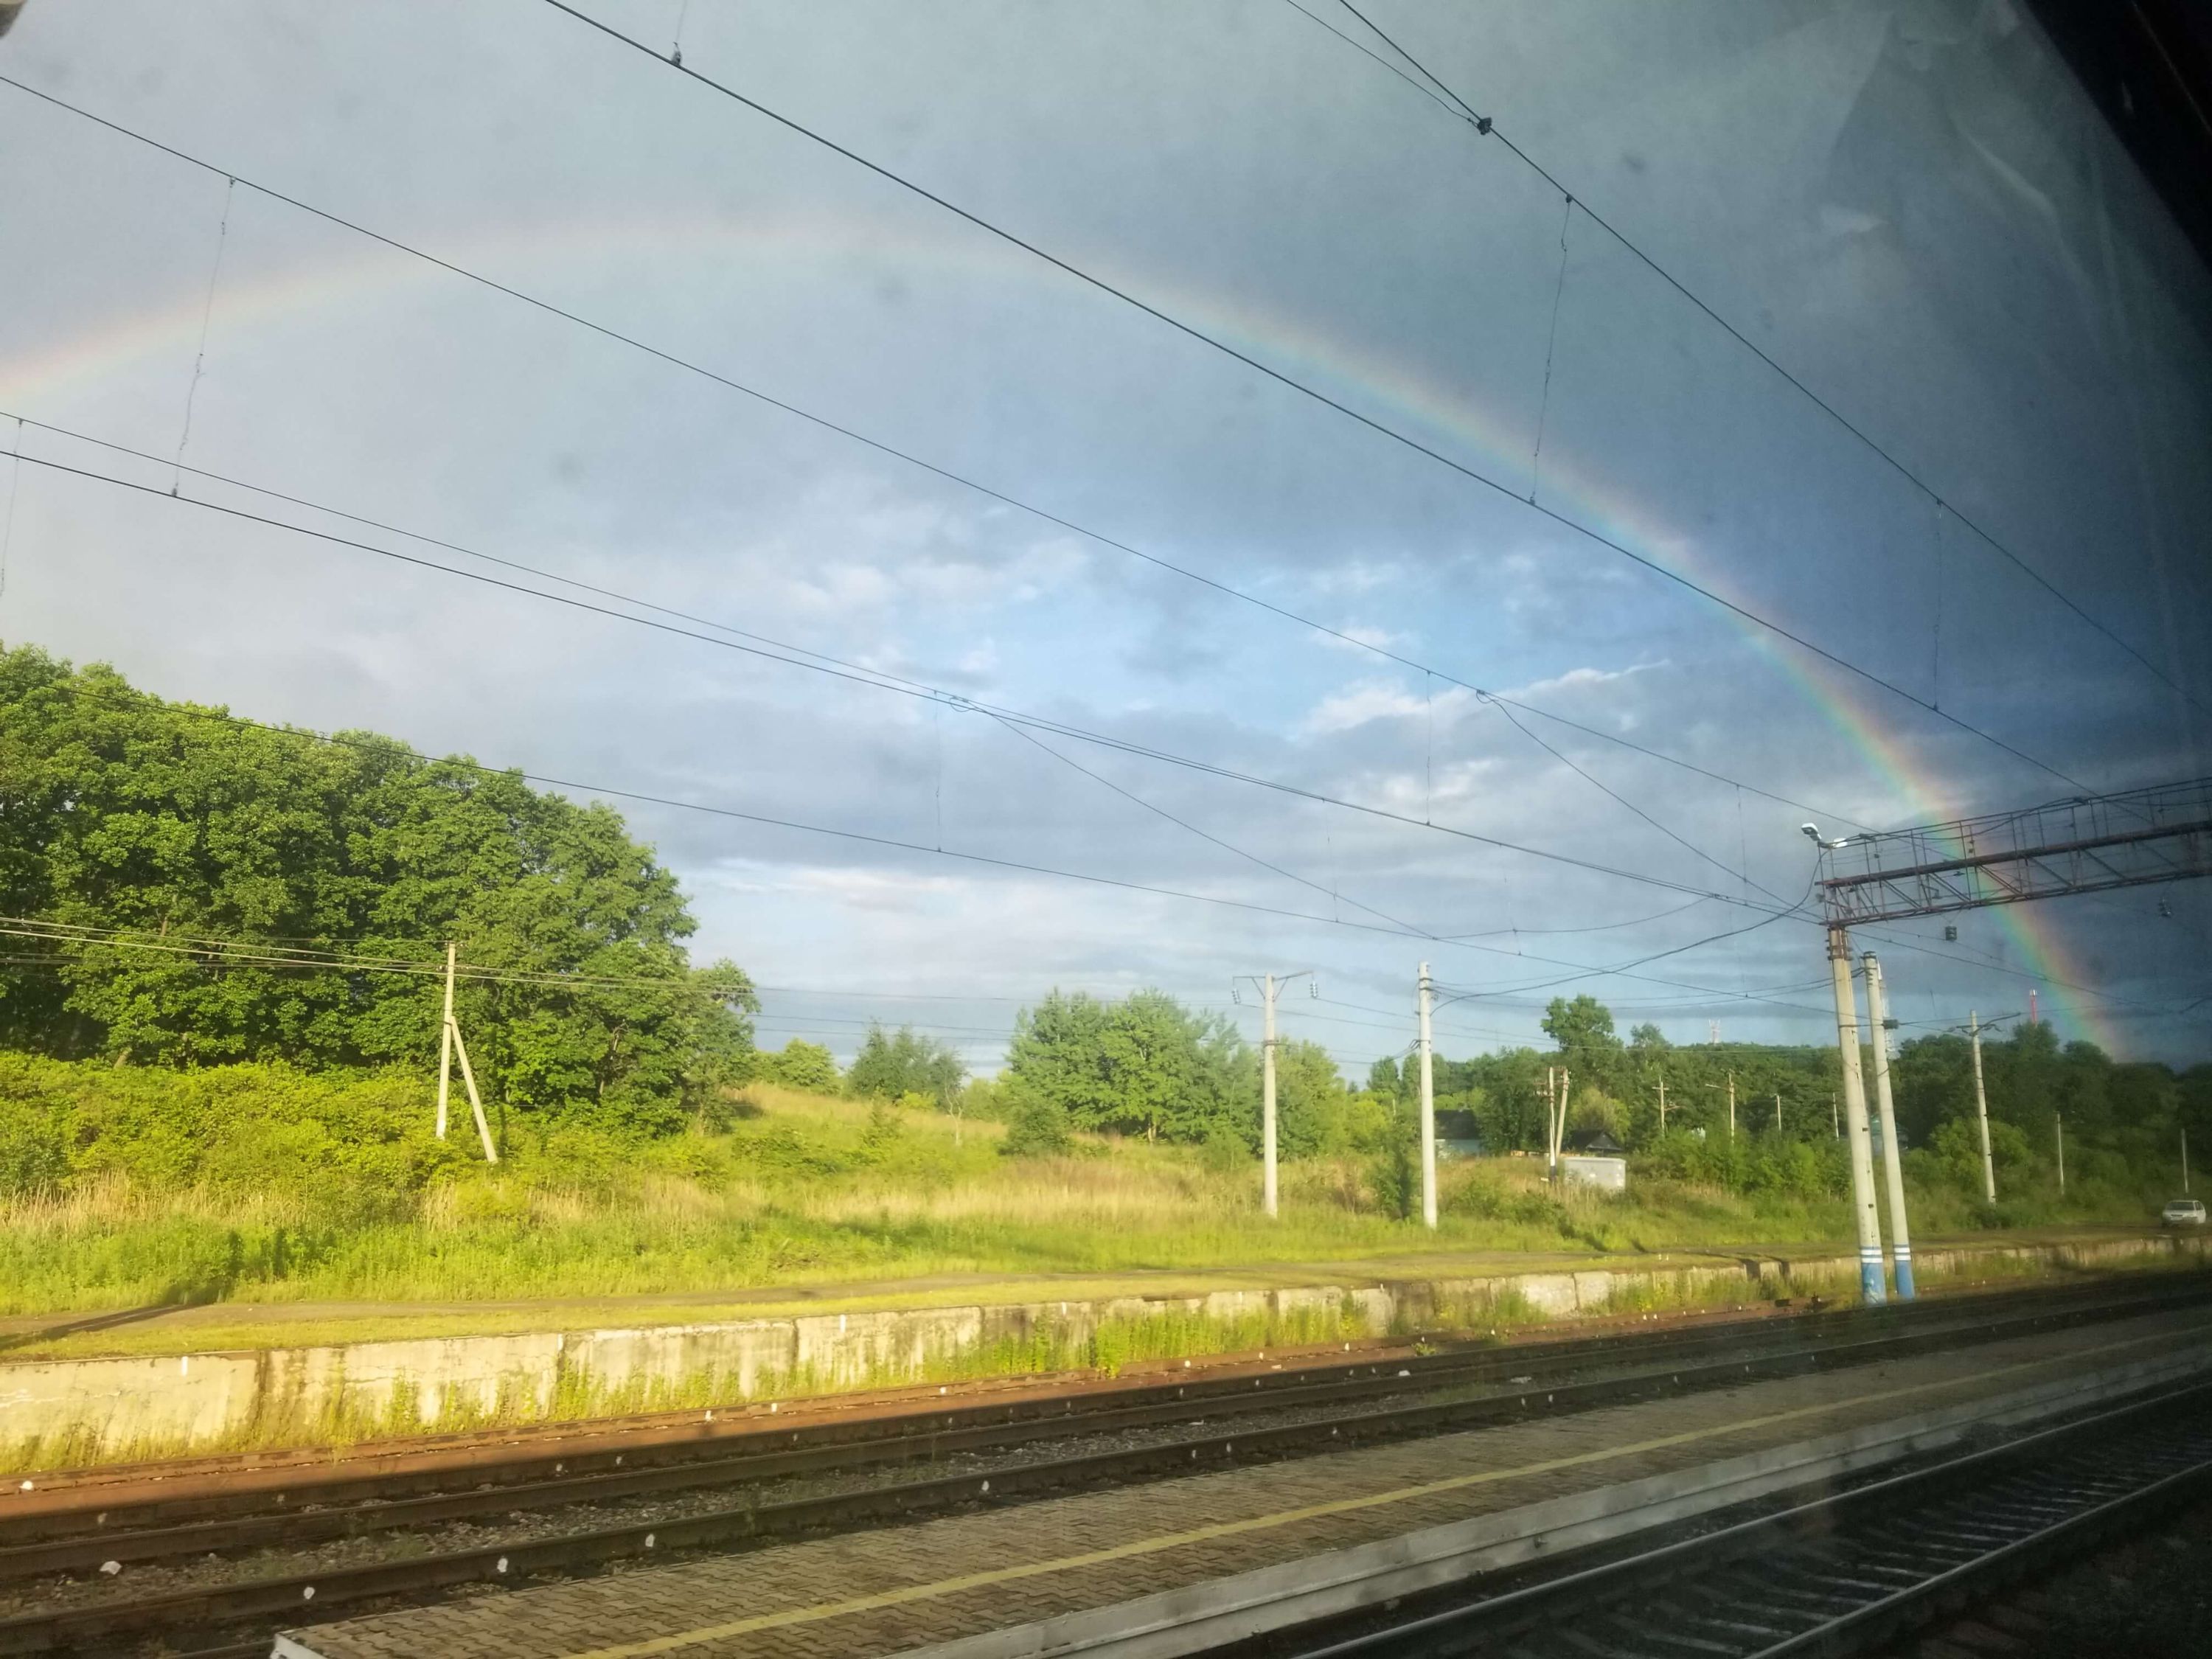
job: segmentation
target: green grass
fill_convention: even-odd
[[[1434,1234],[1380,1212],[1355,1160],[1288,1165],[1279,1219],[1259,1212],[1257,1170],[1188,1149],[1092,1140],[1066,1158],[1015,1161],[998,1154],[1000,1127],[755,1085],[728,1124],[644,1145],[578,1133],[511,1134],[508,1160],[494,1169],[428,1136],[427,1096],[417,1080],[387,1077],[325,1084],[274,1067],[238,1067],[190,1075],[183,1091],[147,1074],[17,1061],[0,1079],[0,1108],[64,1115],[79,1144],[61,1190],[0,1203],[0,1314],[20,1316],[222,1303],[430,1304],[720,1294],[961,1276],[1060,1275],[1103,1282],[1168,1273],[1218,1275],[1286,1264],[1388,1264],[1398,1273],[1486,1253],[1630,1254],[1835,1243],[1850,1235],[1844,1203],[1638,1179],[1625,1196],[1552,1199],[1529,1158],[1445,1164],[1441,1225]],[[2095,1188],[2066,1207],[2033,1202],[1994,1213],[1949,1188],[1916,1192],[1916,1231],[1924,1237],[1989,1227],[2144,1220],[2141,1195]]]

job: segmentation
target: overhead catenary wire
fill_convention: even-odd
[[[1290,909],[1263,903],[1025,861],[802,821],[611,785],[591,783],[517,768],[501,768],[451,755],[434,763],[489,777],[506,777],[550,788],[635,802],[1027,874],[1067,880],[1304,922],[1393,937],[1423,939],[1378,923]],[[415,753],[394,740],[366,738],[258,720],[223,710],[161,702],[143,693],[132,693],[127,700],[204,721],[333,747],[377,754]],[[1603,965],[1582,963],[1468,942],[1434,940],[1459,949],[1571,969],[1580,976],[1610,977],[1614,970]],[[1741,992],[1629,971],[1620,976],[1728,1000],[1760,1001]]]
[[[761,637],[728,638],[459,567],[198,497],[175,495],[151,485],[46,458],[25,455],[24,461],[50,471],[228,517],[638,627],[825,675],[848,683],[956,707],[1228,781],[1597,874],[1742,907],[1766,908],[1739,896],[1424,819],[1367,802],[1361,802],[944,690]]]
[[[236,180],[283,203],[343,226],[360,234],[370,236],[398,249],[425,258],[469,280],[484,283],[489,286],[498,289],[540,308],[567,317],[568,320],[617,339],[687,368],[720,380],[726,377],[712,376],[712,372],[698,368],[696,365],[685,362],[672,355],[630,339],[603,326],[566,313],[541,301],[516,290],[507,289],[504,286],[426,253],[335,216],[289,196],[249,180]],[[1424,672],[1437,672],[1440,677],[1455,684],[1462,685],[1467,689],[1493,698],[1502,702],[1510,702],[1526,712],[1544,719],[1553,720],[1607,742],[1622,744],[1626,747],[1668,764],[1683,767],[1689,770],[1720,781],[1733,784],[1741,784],[1741,781],[1728,778],[1723,775],[1650,747],[1620,738],[1618,735],[1585,726],[1548,711],[1516,700],[1501,696],[1498,694],[1486,692],[1483,688],[1477,687],[1447,673],[1430,670],[1410,659],[1381,648],[1378,653],[1410,666],[1422,667]],[[1254,595],[1246,594],[1228,586],[1176,566],[1136,550],[1124,547],[1123,550],[1195,580],[1214,587],[1226,594],[1274,611],[1286,618],[1299,624],[1346,641],[1364,649],[1377,650],[1371,641],[1354,638],[1338,630],[1328,629],[1326,625],[1299,616],[1281,607],[1273,605]],[[222,169],[188,155],[180,151],[95,115],[27,85],[10,77],[0,76],[0,81],[29,94],[40,98],[51,104],[100,125],[139,142],[148,144],[189,164],[199,167],[212,173],[222,173]],[[934,468],[914,457],[901,455],[901,459],[911,461],[915,465],[937,471],[965,485],[981,489],[1026,511],[1038,512],[1028,503],[990,491],[985,487],[950,473],[944,473],[942,469]],[[1778,794],[1774,792],[1753,785],[1740,785],[1765,798],[1779,800],[1795,805],[1805,806],[1806,810],[1815,811],[1820,810]],[[1083,526],[1072,524],[1065,520],[1054,519],[1054,522],[1060,523],[1079,533],[1113,545],[1121,545],[1111,543],[1110,538],[1100,537]],[[840,428],[836,429],[858,441],[891,453],[900,453],[861,435]],[[786,408],[789,412],[820,424],[829,425],[806,411],[779,404],[779,407]],[[750,396],[759,397],[763,395],[750,387],[738,385],[734,387]],[[1840,814],[1831,811],[1826,815],[1848,823],[1856,822]],[[201,469],[187,468],[183,469],[200,476],[216,476],[203,474]],[[90,438],[87,441],[97,443],[103,441]],[[228,181],[234,176],[224,173]],[[257,486],[241,485],[245,488],[258,488]],[[1050,514],[1039,514],[1050,519]],[[60,428],[47,428],[52,430],[60,430]],[[735,384],[724,380],[726,384]],[[1941,956],[1941,952],[1930,952]],[[776,400],[765,399],[772,403]]]
[[[543,3],[791,131],[998,239],[1378,435],[1498,494],[1914,707],[2080,790],[2088,788],[2081,781],[1980,726],[1938,708],[1927,698],[1593,528],[1516,492],[1510,485],[1334,397],[979,214],[690,65],[673,63],[650,45],[562,0],[541,0]]]
[[[765,645],[718,639],[687,629],[633,616],[603,606],[440,563],[367,543],[192,496],[174,495],[152,486],[27,454],[21,459],[34,465],[178,504],[197,507],[391,559],[602,616],[831,675],[839,678],[927,699],[941,698],[1006,722],[1022,724],[1252,786],[1275,790],[1311,801],[1382,818],[1408,827],[1417,827],[1504,850],[1522,853],[1596,872],[1691,895],[1701,902],[1711,900],[1736,907],[1761,910],[1776,918],[1788,913],[1739,896],[1696,887],[1667,878],[1540,849],[1447,825],[1437,824],[1366,803],[1356,802],[1184,757],[1014,710],[1002,708],[890,675],[793,647],[769,648]],[[1474,935],[1446,936],[1376,926],[1210,895],[1201,895],[1011,860],[988,858],[828,827],[711,808],[727,816],[749,817],[755,821],[815,833],[847,837],[909,850],[939,853],[943,855],[994,864],[1004,867],[1085,881],[1103,881],[1133,890],[1144,890],[1310,921],[1401,933],[1409,937],[1434,939],[1440,942],[1537,961],[1553,960],[1481,945]],[[558,787],[578,787],[592,792],[625,795],[629,792],[555,781]],[[1577,969],[1577,975],[1602,975],[1612,970],[1566,963],[1557,963]],[[2094,988],[2069,983],[2069,987],[2110,1000],[2122,1000]],[[1905,944],[1903,947],[1948,960],[1956,960],[1926,946]],[[648,796],[630,796],[665,805],[689,805]],[[240,721],[271,730],[288,730],[261,722]],[[1688,988],[1721,994],[1717,988],[1692,986]],[[799,655],[780,654],[787,649]]]
[[[1373,641],[1361,638],[1093,529],[964,474],[954,471],[690,360],[521,289],[228,168],[222,167],[11,76],[0,74],[1,83],[191,167],[241,185],[274,200],[407,255],[676,368],[694,374],[758,402],[1082,537],[1351,646],[1419,672],[1432,672],[1449,684],[1510,701],[1445,671],[1432,669]],[[1719,774],[1596,727],[1516,701],[1515,706],[1594,736],[1717,779]],[[1687,580],[1544,507],[1536,511],[1687,586]],[[1856,823],[1845,816],[1757,787],[1762,796],[1841,822]],[[1946,716],[1953,724],[1966,727],[1965,722]],[[1503,490],[1509,499],[1518,500],[1509,489]]]
[[[246,966],[348,973],[373,973],[443,980],[447,970],[442,959],[361,956],[277,945],[258,941],[181,935],[147,938],[126,929],[64,923],[35,918],[0,917],[0,936],[96,949],[113,949],[173,956],[210,967]],[[465,980],[559,988],[631,988],[690,991],[702,988],[695,969],[660,975],[628,975],[503,969],[480,964],[456,963],[455,976]]]
[[[1349,0],[1336,0],[1436,90],[1435,94],[1294,0],[1285,0],[1291,7],[1399,76],[1481,137],[1492,137],[1680,295],[1930,501],[1941,514],[1948,513],[2069,611],[2136,661],[2144,669],[2201,712],[2212,712],[2134,645],[2093,614],[1984,526],[1966,514],[1921,475],[1755,342],[1606,218],[1516,143],[1492,117],[1481,116],[1457,93]],[[1940,693],[1922,706],[1940,714]]]

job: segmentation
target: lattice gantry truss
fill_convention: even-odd
[[[1826,920],[1833,927],[1935,915],[2011,902],[2212,875],[2212,778],[2110,794],[2072,799],[2020,811],[1858,836],[1822,845],[1819,880]]]

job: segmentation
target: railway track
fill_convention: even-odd
[[[1353,1634],[1242,1644],[1218,1652],[1243,1659],[1784,1659],[1863,1653],[2166,1516],[2212,1492],[2212,1384],[2199,1382],[2147,1395],[2086,1418],[1740,1522],[1702,1536],[1661,1545],[1474,1601],[1414,1611]]]
[[[1380,1365],[1367,1362],[987,1405],[592,1453],[588,1468],[535,1447],[504,1464],[471,1463],[457,1474],[419,1469],[230,1489],[221,1481],[94,1510],[80,1505],[119,1496],[95,1487],[61,1493],[58,1506],[0,1522],[0,1577],[31,1588],[32,1610],[0,1619],[0,1653],[110,1650],[162,1632],[226,1632],[222,1653],[266,1652],[264,1631],[337,1606],[428,1601],[459,1585],[598,1571],[613,1564],[854,1528],[955,1508],[1436,1433],[1863,1364],[2202,1304],[2212,1287],[2190,1283],[2115,1296],[2109,1286],[2052,1296],[2008,1295],[1713,1328],[1690,1334],[1490,1348]],[[459,1549],[394,1539],[387,1558],[218,1580],[150,1594],[133,1592],[127,1577],[135,1566],[434,1529],[489,1517],[507,1531]],[[57,1575],[103,1575],[112,1591],[38,1607],[37,1582],[70,1583]],[[685,1492],[714,1494],[714,1506],[683,1514],[623,1515],[623,1504]],[[834,1471],[872,1478],[847,1490],[779,1497],[776,1486]],[[532,1530],[514,1523],[534,1510],[590,1516],[590,1505],[611,1506],[599,1524]],[[962,1473],[890,1479],[914,1464],[965,1462]],[[988,1462],[1027,1448],[1042,1452],[1030,1462]]]

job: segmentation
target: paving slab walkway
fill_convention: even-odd
[[[1137,1598],[1746,1453],[2176,1354],[2212,1354],[2212,1313],[2191,1310],[1868,1366],[1364,1449],[975,1511],[901,1526],[477,1597],[442,1607],[361,1618],[288,1634],[277,1652],[316,1659],[630,1659],[672,1653],[695,1659],[872,1659]]]

